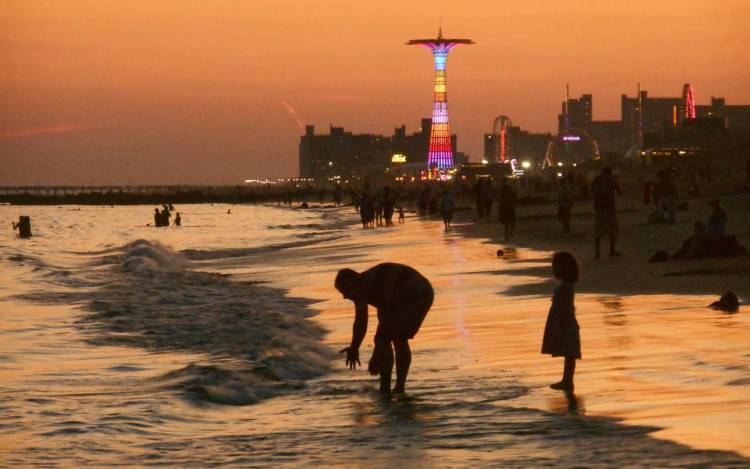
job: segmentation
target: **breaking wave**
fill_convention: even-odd
[[[204,357],[162,377],[159,384],[180,391],[191,400],[233,405],[245,405],[302,387],[305,381],[327,372],[334,353],[320,342],[325,332],[319,325],[309,319],[313,313],[307,300],[286,296],[286,291],[252,282],[234,282],[226,275],[193,270],[189,253],[175,251],[158,243],[141,239],[129,243],[102,256],[94,256],[83,268],[66,270],[64,276],[78,279],[76,291],[37,291],[23,295],[23,299],[46,303],[82,303],[85,313],[77,322],[86,333],[87,341],[98,345],[138,347],[156,352],[185,352]],[[202,259],[220,258],[242,250],[220,250],[211,256],[209,251],[200,251],[205,255],[192,257]],[[48,273],[41,278],[55,277]]]

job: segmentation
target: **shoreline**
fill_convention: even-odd
[[[485,240],[488,245],[496,245],[510,253],[498,258],[513,262],[512,250],[527,248],[548,252],[550,256],[539,260],[544,266],[502,270],[497,273],[540,276],[546,280],[519,288],[511,288],[504,292],[513,295],[547,294],[552,283],[549,273],[552,252],[566,250],[572,252],[578,260],[581,268],[581,278],[577,288],[577,292],[619,295],[660,294],[702,294],[719,296],[729,289],[737,294],[743,303],[750,301],[750,255],[725,258],[693,259],[677,259],[651,264],[648,259],[658,250],[666,250],[670,255],[678,250],[684,240],[692,236],[693,221],[708,219],[708,197],[690,199],[688,209],[678,212],[678,221],[674,224],[645,224],[652,205],[645,206],[633,200],[618,200],[618,213],[620,235],[617,240],[617,250],[623,253],[622,257],[610,258],[605,255],[600,259],[594,259],[594,216],[591,200],[585,200],[574,205],[571,216],[571,233],[563,233],[554,204],[518,206],[514,240],[504,241],[502,232],[504,226],[496,221],[475,223],[466,220],[454,229],[463,236]],[[737,235],[740,244],[750,251],[750,217],[746,207],[750,207],[750,192],[721,197],[722,203],[730,214],[727,233]],[[602,239],[602,252],[607,253],[608,239]]]

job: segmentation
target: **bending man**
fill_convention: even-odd
[[[368,368],[371,375],[380,375],[380,391],[388,395],[391,391],[391,377],[394,361],[394,349],[395,347],[396,385],[393,389],[393,393],[404,393],[406,380],[411,362],[411,353],[408,341],[415,336],[432,304],[434,297],[434,293],[430,282],[413,268],[402,264],[392,263],[381,263],[359,274],[351,269],[343,269],[339,271],[334,285],[344,298],[352,300],[355,304],[355,317],[351,345],[340,352],[346,354],[346,363],[350,370],[361,364],[359,360],[359,348],[367,331],[368,315],[368,304],[377,308],[378,325],[375,337],[375,347]]]

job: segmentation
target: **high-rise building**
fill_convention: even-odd
[[[579,99],[567,99],[561,103],[561,114],[558,115],[558,131],[562,133],[568,130],[575,129],[581,129],[589,131],[593,116],[593,99],[591,94],[583,94]]]
[[[440,29],[436,39],[416,39],[408,41],[406,45],[422,45],[428,47],[433,54],[435,66],[435,74],[432,119],[427,163],[429,168],[435,167],[439,170],[453,168],[453,150],[451,142],[451,133],[447,105],[446,76],[446,64],[448,53],[453,47],[463,44],[474,44],[471,39],[447,39],[442,37],[442,29]]]

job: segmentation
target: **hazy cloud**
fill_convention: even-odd
[[[97,127],[99,125],[93,124],[69,123],[65,123],[61,124],[55,124],[46,126],[14,129],[0,129],[0,141],[5,140],[12,140],[30,138],[40,135],[44,135],[65,133]]]

